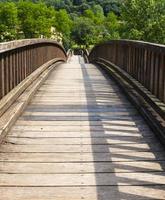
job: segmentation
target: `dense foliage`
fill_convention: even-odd
[[[46,2],[49,6],[50,5],[59,10],[60,9],[66,9],[68,13],[74,13],[79,15],[84,13],[84,11],[90,9],[91,11],[95,5],[99,5],[103,10],[105,15],[106,15],[110,12],[114,12],[115,14],[120,15],[120,7],[122,0],[46,0]]]
[[[164,43],[165,45],[165,0],[126,0],[122,7],[122,16],[121,18],[123,22],[123,29],[122,33],[123,37],[131,39],[137,39],[159,43]]]
[[[41,37],[52,38],[52,26],[55,30],[56,39],[61,37],[64,45],[68,48],[72,45],[82,45],[89,46],[99,42],[114,39],[124,38],[127,39],[136,39],[165,44],[165,0],[88,0],[45,0],[41,2],[37,0],[30,1],[17,1],[17,0],[10,2],[4,0],[0,2],[0,41],[6,41],[15,39]]]

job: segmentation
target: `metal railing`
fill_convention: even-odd
[[[59,44],[54,41],[50,40],[40,39],[29,39],[27,40],[21,40],[4,43],[0,43],[0,99],[8,93],[23,80],[39,67],[45,63],[55,58],[58,60],[66,61],[67,57],[66,53],[63,47]]]
[[[90,53],[89,58],[89,62],[93,62],[99,59],[99,58],[107,60],[116,65],[125,71],[138,81],[154,95],[161,101],[165,103],[165,45],[154,44],[140,41],[120,40],[115,40],[108,42],[95,46]]]

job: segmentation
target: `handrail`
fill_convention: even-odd
[[[72,57],[73,53],[72,49],[68,49],[67,54],[66,52],[67,56],[67,62],[69,62],[71,57]]]
[[[107,60],[116,65],[125,71],[129,74],[139,82],[154,95],[161,101],[165,103],[165,45],[162,45],[145,42],[140,41],[126,40],[113,40],[108,42],[96,45],[91,51],[89,57],[89,62],[93,62],[99,59],[99,58]]]
[[[67,59],[67,55],[63,47],[55,41],[47,39],[27,39],[23,40],[20,40],[3,43],[0,44],[0,99],[6,95],[8,93],[23,80],[39,67],[45,63],[53,59],[57,58],[57,60],[61,60],[66,61]]]
[[[67,54],[68,57],[72,55],[73,53],[72,49],[68,49]]]
[[[84,49],[83,51],[83,55],[85,63],[88,63],[89,62],[88,57],[89,57],[89,53],[87,49]]]

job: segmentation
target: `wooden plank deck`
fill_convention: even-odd
[[[13,127],[8,136],[0,148],[0,199],[5,200],[115,200],[142,200],[165,199],[165,151],[163,147],[156,138],[143,119],[129,102],[115,82],[107,77],[102,71],[92,64],[84,64],[82,57],[73,56],[69,63],[63,64],[57,67],[38,91],[29,105]]]

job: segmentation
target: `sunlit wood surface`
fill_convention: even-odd
[[[38,91],[29,105],[13,127],[4,143],[0,148],[0,199],[5,200],[115,200],[140,200],[165,199],[165,151],[146,123],[113,80],[105,75],[99,68],[91,64],[84,64],[83,59],[77,56],[73,56],[70,61],[57,67]]]

